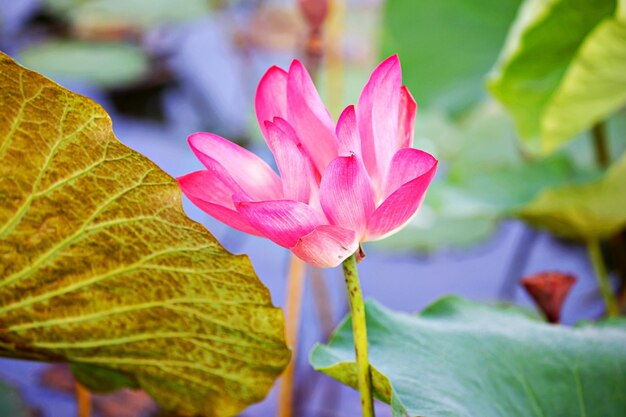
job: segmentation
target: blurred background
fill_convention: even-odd
[[[335,119],[345,106],[355,102],[372,69],[386,56],[397,53],[402,63],[404,81],[419,104],[414,146],[430,152],[440,160],[440,170],[417,217],[400,233],[379,243],[365,245],[367,257],[360,267],[364,294],[395,310],[416,312],[443,295],[454,294],[485,302],[507,302],[532,307],[532,302],[518,282],[523,276],[552,270],[574,275],[578,280],[565,304],[561,320],[567,324],[600,317],[605,309],[586,249],[579,241],[560,239],[545,228],[527,226],[520,214],[547,190],[599,181],[607,167],[626,151],[626,114],[623,108],[610,114],[602,125],[609,158],[600,165],[592,137],[585,131],[548,156],[538,154],[532,140],[522,140],[510,113],[489,94],[485,81],[493,74],[511,26],[517,16],[522,0],[386,0],[338,0],[309,2],[329,5],[319,28],[304,16],[298,0],[0,0],[0,49],[24,65],[101,104],[111,115],[116,136],[125,144],[143,153],[174,177],[202,168],[186,144],[188,134],[209,130],[246,146],[273,163],[256,124],[252,102],[258,81],[270,65],[286,68],[294,57],[303,60],[311,72],[324,101]],[[324,341],[348,310],[340,270],[307,270],[295,385],[294,416],[338,417],[358,414],[358,394],[310,368],[307,355],[314,342]],[[71,377],[64,367],[1,359],[0,364],[0,392],[7,400],[0,404],[0,416],[64,417],[76,415]],[[190,217],[204,224],[229,251],[249,254],[258,275],[271,291],[275,305],[284,306],[289,253],[270,242],[240,233],[211,219],[186,201],[185,208]],[[143,393],[126,391],[95,398],[95,415],[103,417],[150,416],[160,413]],[[609,261],[615,289],[623,288],[618,265],[624,258],[622,233],[617,233]],[[242,416],[276,415],[276,388],[265,401],[249,408]],[[392,416],[388,406],[379,405],[379,416]]]

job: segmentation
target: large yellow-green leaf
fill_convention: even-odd
[[[97,104],[65,89],[38,74],[21,67],[5,55],[0,55],[0,260],[0,354],[11,357],[72,362],[84,373],[86,364],[96,367],[97,374],[89,383],[118,374],[118,381],[131,380],[151,394],[160,405],[182,415],[227,416],[236,414],[248,404],[262,399],[288,360],[282,313],[271,304],[269,293],[255,275],[247,257],[228,254],[202,226],[188,219],[181,210],[181,194],[175,181],[146,158],[119,143],[112,133],[110,117]]]
[[[533,147],[538,148],[546,130],[545,114],[556,94],[563,86],[564,79],[572,65],[585,65],[578,57],[580,47],[595,27],[604,19],[612,15],[616,6],[615,0],[526,0],[522,7],[512,28],[498,63],[492,71],[488,84],[491,91],[510,111],[516,123],[517,129],[523,139]],[[585,98],[584,106],[593,106],[597,104],[593,99],[593,95]],[[598,66],[613,66],[614,62],[608,61],[593,63]]]
[[[541,148],[545,152],[551,152],[577,134],[587,129],[621,107],[626,101],[626,24],[611,18],[603,21],[585,40],[564,77],[560,86],[546,108],[543,116]]]
[[[618,321],[606,326],[588,326],[577,328],[549,325],[515,309],[486,306],[455,297],[446,297],[436,302],[417,316],[394,312],[370,301],[365,305],[375,397],[391,404],[394,417],[617,417],[626,416],[626,326]],[[340,326],[327,345],[317,345],[311,355],[311,363],[315,368],[348,385],[355,387],[357,382],[351,322],[349,318]]]
[[[553,233],[566,238],[581,240],[595,239],[609,237],[623,228],[626,224],[626,153],[613,165],[602,179],[587,184],[557,187],[544,191],[535,200],[519,211],[518,215],[531,224],[549,230]]]

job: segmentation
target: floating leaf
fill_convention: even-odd
[[[523,219],[533,225],[550,230],[554,234],[571,239],[580,240],[599,239],[611,236],[626,225],[626,153],[611,167],[604,178],[587,184],[558,187],[544,191],[533,201],[519,211],[518,215]]]
[[[138,46],[117,42],[49,41],[26,47],[20,54],[20,62],[46,75],[56,79],[76,79],[92,83],[102,87],[117,87],[138,81],[148,73],[149,65],[149,60],[145,51]]]
[[[556,93],[562,88],[572,88],[570,80],[564,84],[564,79],[574,76],[578,77],[581,70],[574,70],[574,75],[569,72],[572,65],[576,66],[585,65],[586,55],[607,58],[607,53],[598,53],[597,47],[592,47],[591,53],[585,52],[583,56],[578,56],[581,45],[600,21],[610,16],[615,9],[615,0],[526,0],[522,7],[512,28],[498,63],[493,70],[488,83],[490,90],[510,111],[516,123],[518,131],[523,139],[532,147],[538,148],[546,133],[547,123],[550,131],[554,132],[553,121],[546,121],[546,112],[552,105],[552,100],[565,93]],[[594,69],[604,65],[611,68],[593,76],[614,73],[617,69],[612,61],[594,62]],[[567,123],[573,123],[576,115],[570,114]],[[585,101],[584,106],[596,106],[595,102]],[[544,150],[554,150],[553,146],[546,144]],[[575,90],[590,87],[586,84],[582,86],[576,86]],[[598,92],[591,91],[587,100]],[[594,80],[597,90],[600,80]],[[580,132],[579,125],[575,133]],[[606,110],[608,106],[601,106]]]
[[[22,68],[5,55],[0,55],[0,258],[0,354],[10,357],[68,362],[106,368],[137,383],[163,407],[183,415],[228,416],[236,414],[247,405],[263,398],[290,358],[284,339],[284,325],[281,311],[272,306],[269,293],[255,275],[247,257],[231,255],[220,246],[204,227],[188,219],[181,210],[181,194],[175,181],[146,158],[119,143],[112,134],[110,117],[97,104],[65,89],[38,74]],[[93,382],[107,377],[105,372],[99,372]]]
[[[509,25],[513,20],[521,0],[485,0],[478,2],[459,0],[418,1],[411,0],[389,0],[384,3],[383,34],[383,56],[398,53],[402,61],[404,80],[422,109],[435,105],[456,113],[464,110],[480,101],[485,95],[483,83],[484,75],[493,64],[504,41]]]
[[[119,25],[127,24],[141,28],[148,28],[155,25],[162,24],[174,23],[197,18],[209,12],[210,0],[180,0],[174,1],[164,0],[45,0],[45,5],[53,12],[69,18],[75,25],[86,26]]]
[[[410,416],[447,417],[513,417],[546,416],[623,417],[626,404],[626,328],[617,326],[574,328],[550,325],[530,318],[516,310],[485,306],[455,297],[446,297],[433,304],[418,316],[392,312],[373,302],[366,303],[366,314],[375,396],[392,405],[394,417]],[[356,369],[350,319],[342,323],[328,344],[315,346],[310,361],[315,368],[348,385],[356,386]]]

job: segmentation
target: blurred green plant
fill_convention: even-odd
[[[212,2],[208,0],[103,0],[44,0],[44,5],[49,11],[74,25],[98,27],[128,25],[136,29],[146,29],[156,25],[170,24],[195,19],[209,12]]]
[[[432,152],[442,161],[443,173],[438,182],[428,193],[422,209],[406,229],[376,245],[401,249],[435,250],[446,247],[465,247],[489,236],[496,228],[499,221],[504,218],[517,216],[519,212],[536,199],[548,188],[569,185],[579,185],[599,178],[601,172],[597,169],[590,167],[591,153],[589,149],[568,149],[543,160],[529,160],[517,149],[517,141],[512,124],[501,107],[491,101],[477,106],[463,118],[456,122],[438,112],[427,112],[418,116],[416,124],[416,145]]]
[[[497,57],[508,28],[514,17],[521,0],[483,0],[479,2],[458,0],[419,1],[410,0],[389,0],[384,3],[384,12],[382,32],[382,56],[388,56],[397,52],[403,63],[403,79],[422,109],[437,107],[457,115],[485,98],[483,83],[484,76]]]
[[[69,40],[51,40],[29,46],[20,52],[19,61],[26,66],[58,80],[78,80],[85,81],[104,88],[122,87],[137,82],[147,75],[149,71],[149,56],[141,47],[132,44],[120,42],[93,42]]]
[[[419,316],[393,312],[372,301],[366,304],[370,357],[375,397],[391,405],[394,417],[415,416],[496,417],[559,416],[622,417],[626,406],[626,354],[626,329],[624,321],[615,320],[603,325],[577,328],[549,325],[529,313],[509,307],[485,306],[456,297],[446,297],[429,306]],[[327,345],[317,345],[311,353],[311,362],[314,368],[350,386],[356,385],[353,341],[349,318],[340,325]]]
[[[188,219],[181,209],[181,194],[176,181],[143,156],[122,145],[113,135],[110,118],[100,106],[17,64],[4,54],[0,56],[0,212],[0,355],[14,358],[70,362],[79,381],[98,391],[129,385],[146,390],[163,408],[183,415],[230,416],[264,397],[289,360],[282,311],[272,306],[269,292],[256,276],[247,257],[226,252],[204,227]]]
[[[532,202],[519,210],[519,216],[530,224],[546,229],[558,236],[574,240],[585,241],[609,238],[626,226],[626,153],[601,179],[580,185],[570,185],[550,188],[545,190]]]
[[[221,2],[205,0],[182,0],[176,1],[160,0],[44,0],[42,8],[69,28],[65,37],[49,39],[32,45],[28,45],[20,51],[20,60],[23,64],[58,80],[66,80],[75,79],[88,82],[102,88],[124,88],[148,79],[154,72],[154,62],[139,41],[145,33],[155,27],[178,24],[202,17]]]
[[[602,213],[611,212],[610,226],[586,222],[586,239],[593,233],[595,239],[607,236],[607,226],[615,233],[619,230],[624,211],[615,200],[622,186],[615,174],[602,180],[603,168],[594,165],[596,149],[583,140],[591,126],[605,120],[609,138],[603,138],[609,161],[618,159],[626,147],[626,113],[616,112],[626,101],[626,41],[623,37],[624,1],[616,12],[616,0],[558,0],[550,2],[526,0],[518,13],[496,67],[492,71],[487,85],[512,115],[515,125],[511,124],[502,109],[485,99],[481,79],[497,55],[495,49],[504,42],[506,29],[519,2],[499,2],[497,8],[508,9],[499,12],[487,2],[460,4],[451,0],[432,3],[392,0],[386,4],[383,33],[383,56],[396,48],[402,58],[405,77],[422,106],[416,124],[416,144],[429,150],[441,160],[443,168],[436,187],[428,194],[423,209],[405,230],[384,242],[396,248],[415,248],[427,250],[473,243],[488,236],[503,217],[520,217],[563,236],[573,220],[593,204],[595,208],[587,219],[603,205]],[[587,195],[603,198],[592,203],[570,195],[565,206],[553,197],[582,191]],[[459,101],[441,101],[450,88],[466,99]],[[581,234],[572,229],[567,237],[582,240]],[[482,20],[488,21],[481,28],[473,27]],[[523,142],[519,142],[515,131],[520,132]],[[440,31],[446,34],[439,37],[431,35]],[[571,221],[566,227],[562,220],[567,218]],[[545,153],[536,153],[541,145]],[[435,99],[428,102],[427,93]]]
[[[489,89],[510,111],[515,121],[519,134],[532,151],[549,154],[580,133],[606,118],[626,103],[626,20],[616,12],[616,0],[559,0],[547,2],[540,0],[526,0],[512,28],[498,63],[493,70],[488,83]]]

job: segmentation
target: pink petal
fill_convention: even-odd
[[[374,194],[370,180],[361,161],[355,155],[345,157],[337,157],[329,164],[324,173],[320,186],[320,201],[325,214],[331,223],[357,232],[358,238],[362,235],[367,224],[367,220],[374,210]]]
[[[385,181],[383,198],[386,198],[404,184],[427,173],[437,164],[437,160],[433,156],[426,152],[412,148],[402,148],[393,156]]]
[[[427,188],[435,174],[437,164],[435,163],[427,172],[407,182],[389,196],[383,202],[374,212],[368,221],[367,228],[366,240],[371,241],[383,238],[398,230],[407,223],[416,212],[424,199]]]
[[[277,66],[272,66],[265,74],[260,81],[256,91],[255,102],[255,110],[259,126],[264,137],[267,138],[267,134],[264,123],[266,121],[272,121],[276,117],[287,118],[287,72]]]
[[[212,169],[213,162],[217,161],[227,170],[230,175],[253,200],[268,200],[282,198],[282,183],[278,176],[263,160],[253,153],[217,135],[202,132],[191,135],[188,139],[190,146],[197,157],[207,168]]]
[[[356,118],[355,108],[352,104],[343,111],[338,120],[336,129],[338,141],[338,154],[341,156],[357,155],[362,160],[361,145]]]
[[[401,77],[400,63],[397,55],[393,55],[384,61],[374,70],[360,96],[357,107],[357,117],[361,139],[363,159],[366,167],[374,183],[375,188],[379,190],[382,184],[384,174],[391,159],[397,148],[398,122],[398,109],[400,101]]]
[[[358,248],[358,241],[354,231],[345,229],[338,226],[321,225],[316,228],[309,234],[301,238],[295,246],[291,249],[294,254],[306,262],[314,266],[322,268],[334,267],[338,265],[355,252]]]
[[[307,156],[302,153],[301,145],[294,130],[287,122],[280,118],[276,118],[274,123],[267,121],[265,123],[266,133],[266,138],[272,149],[274,149],[274,155],[282,180],[284,197],[287,199],[308,203],[310,195],[310,163]]]
[[[304,67],[298,60],[294,60],[289,68],[287,87],[287,119],[294,128],[319,172],[323,172],[324,167],[337,155],[337,140],[335,136],[334,125],[332,118],[323,104],[308,73]]]
[[[322,177],[315,167],[309,155],[303,145],[299,140],[296,133],[288,122],[280,118],[276,118],[273,123],[283,131],[288,131],[295,135],[298,142],[298,149],[302,155],[302,162],[305,168],[306,176],[308,180],[310,195],[308,204],[320,212],[323,212],[319,200],[319,185]],[[295,181],[301,182],[305,176],[301,176],[295,179]]]
[[[297,135],[297,133],[290,123],[281,118],[275,118],[274,123],[276,126],[285,132],[289,132],[296,141],[298,149],[302,156],[302,160],[307,169],[306,170],[308,174],[312,192],[314,188],[319,188],[319,183],[321,179],[321,174],[319,173],[314,165],[310,155],[307,151],[303,143]]]
[[[399,117],[398,126],[398,144],[397,142],[398,149],[409,147],[411,147],[413,143],[415,118],[417,109],[417,104],[408,89],[404,86],[402,86],[400,93]]]
[[[238,230],[252,234],[262,236],[262,234],[249,224],[239,213],[234,210],[234,205],[232,201],[232,197],[233,193],[238,191],[237,186],[232,180],[210,171],[204,170],[190,173],[177,178],[178,183],[183,192],[195,205],[208,214],[220,221]],[[234,183],[235,190],[231,189]]]
[[[323,215],[309,206],[303,203],[291,200],[276,200],[272,201],[248,202],[235,202],[238,211],[246,221],[259,231],[266,237],[283,247],[291,248],[296,245],[299,239],[308,234],[321,224],[326,223]]]

